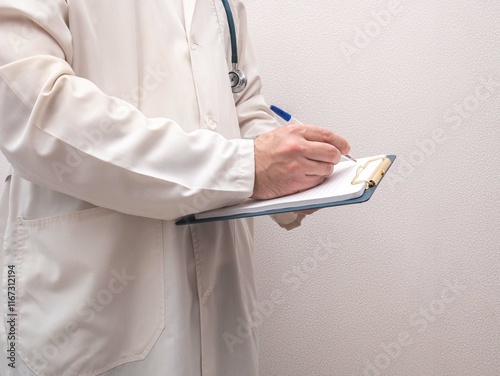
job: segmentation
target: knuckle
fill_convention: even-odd
[[[295,161],[291,161],[288,165],[288,170],[291,175],[294,176],[300,175],[302,171],[302,166],[298,161],[294,160]]]
[[[329,143],[333,141],[333,134],[330,130],[322,128],[320,132],[322,138],[324,142]]]
[[[290,124],[285,127],[287,131],[288,132],[294,134],[302,134],[305,132],[306,128],[304,125],[294,124]]]
[[[292,141],[291,141],[287,143],[287,152],[293,155],[298,155],[304,153],[306,150],[306,146],[298,142]]]

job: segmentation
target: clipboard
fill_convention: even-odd
[[[261,201],[263,206],[257,209],[253,208],[247,210],[238,208],[240,205],[213,210],[196,214],[192,214],[182,217],[176,221],[176,225],[198,224],[217,221],[243,218],[299,211],[355,204],[366,202],[370,199],[396,158],[396,155],[384,155],[365,158],[363,162],[354,166],[350,166],[348,181],[352,187],[357,187],[355,193],[356,197],[338,200],[333,197],[320,202],[314,202],[314,199],[297,203],[293,201],[293,198],[301,193],[288,196],[281,198],[284,206],[278,208],[274,208],[270,204],[266,209],[266,202],[273,202],[273,200],[265,200]],[[290,200],[291,204],[287,206],[287,200]],[[312,188],[306,192],[310,192],[316,188]],[[332,178],[335,179],[335,170]],[[213,217],[210,213],[214,213]]]

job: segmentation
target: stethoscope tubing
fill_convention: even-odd
[[[247,83],[247,78],[243,71],[238,69],[238,58],[237,41],[235,28],[233,15],[229,4],[227,0],[222,0],[223,5],[226,13],[230,34],[231,46],[231,55],[232,69],[229,73],[231,88],[233,93],[239,93],[246,87]]]
[[[235,29],[234,20],[231,9],[227,0],[222,0],[223,5],[225,9],[226,14],[229,27],[231,43],[232,59],[231,57],[232,64],[238,64],[237,42]]]

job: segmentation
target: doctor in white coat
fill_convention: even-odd
[[[238,68],[245,72],[249,83],[240,93],[232,93],[227,73],[232,69],[230,31],[222,0],[43,0],[0,0],[0,148],[12,165],[0,200],[1,276],[0,375],[5,376],[119,376],[192,376],[257,375],[256,302],[252,261],[252,220],[238,220],[191,226],[175,226],[175,219],[185,214],[237,203],[248,197],[263,199],[291,193],[319,184],[350,147],[342,137],[315,126],[278,127],[260,94],[261,85],[247,32],[245,8],[238,0],[230,0],[238,44]],[[299,223],[295,216],[277,220],[290,229]]]

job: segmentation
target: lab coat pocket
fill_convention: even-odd
[[[145,359],[164,327],[164,294],[162,228],[161,221],[132,216],[101,208],[95,208],[60,216],[33,220],[18,219],[16,247],[18,334],[17,353],[38,376],[94,376],[124,363]]]

